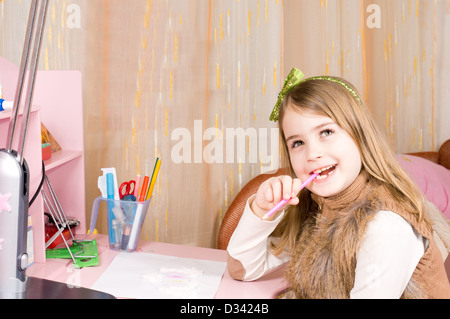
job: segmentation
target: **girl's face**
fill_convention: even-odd
[[[358,148],[352,138],[339,126],[330,118],[308,111],[297,112],[289,105],[283,116],[282,127],[294,172],[300,180],[305,181],[309,176],[315,172],[320,172],[320,175],[306,187],[312,192],[322,197],[329,197],[338,194],[352,184],[361,171],[362,163],[360,154]]]

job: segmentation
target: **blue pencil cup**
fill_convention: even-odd
[[[110,249],[120,251],[135,252],[138,243],[141,231],[148,209],[151,199],[142,202],[138,201],[116,200],[105,198],[101,196],[95,199],[93,204],[91,217],[90,234],[94,231],[100,206],[103,202],[106,206],[109,244]]]

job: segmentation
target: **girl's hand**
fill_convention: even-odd
[[[297,205],[299,202],[297,195],[300,191],[301,185],[301,181],[297,178],[294,179],[286,175],[281,175],[283,176],[272,177],[261,184],[254,199],[250,204],[250,208],[256,216],[263,218],[266,213],[275,206],[283,199],[290,199],[286,205]],[[272,220],[276,218],[279,213],[276,213],[266,220]]]

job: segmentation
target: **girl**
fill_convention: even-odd
[[[290,167],[290,174],[273,177],[262,183],[256,194],[249,199],[242,217],[229,243],[228,250],[229,255],[228,268],[232,277],[239,280],[254,280],[287,261],[286,278],[295,297],[300,298],[450,298],[450,290],[441,255],[433,239],[433,232],[425,214],[425,200],[421,192],[399,165],[395,156],[381,135],[354,87],[342,79],[334,77],[314,77],[302,81],[302,73],[294,68],[287,80],[271,118],[279,121],[280,134],[284,148],[285,167]],[[290,199],[286,207],[266,220],[261,218],[283,198]],[[321,174],[299,193],[301,183],[314,173]]]

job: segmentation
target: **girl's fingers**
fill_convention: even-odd
[[[272,189],[273,197],[273,204],[277,204],[279,202],[283,199],[289,200],[292,198],[296,197],[301,185],[300,180],[296,179],[293,179],[289,176],[282,176],[273,179],[270,183]]]
[[[283,199],[289,200],[288,203],[290,205],[297,205],[299,201],[297,195],[300,190],[301,186],[301,182],[298,178],[293,179],[289,176],[285,175],[286,176],[279,176],[271,178],[265,181],[260,187],[257,193],[256,202],[258,207],[264,210],[269,210]]]
[[[272,188],[273,187],[269,184],[268,183],[264,192],[263,192],[265,200],[270,203],[274,201],[274,196]]]
[[[293,189],[291,198],[292,197],[297,197],[297,196],[301,189],[302,181],[300,179],[296,178],[294,179],[293,180],[292,189]]]
[[[281,179],[283,189],[282,194],[282,198],[287,200],[295,196],[296,195],[293,196],[294,189],[293,188],[294,184],[293,180],[294,181],[290,176],[282,176]]]
[[[271,201],[275,204],[279,202],[282,198],[283,194],[283,187],[281,181],[280,183],[280,179],[277,178],[270,184],[272,189],[273,195],[273,201]]]

